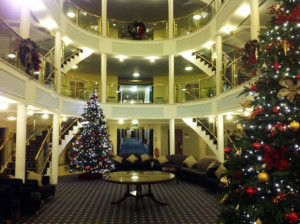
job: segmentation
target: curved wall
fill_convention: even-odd
[[[207,42],[214,39],[216,35],[226,35],[220,29],[226,25],[238,26],[245,17],[239,16],[234,12],[241,6],[246,4],[249,5],[249,1],[245,0],[238,1],[234,0],[230,0],[226,1],[213,19],[203,28],[188,35],[167,40],[153,41],[145,41],[123,40],[108,38],[97,35],[84,30],[78,27],[67,18],[60,8],[58,1],[43,0],[47,10],[34,13],[41,22],[50,19],[54,20],[58,26],[57,30],[61,31],[63,36],[66,36],[73,41],[72,45],[81,48],[85,47],[93,50],[98,53],[118,54],[125,55],[143,56],[166,55],[176,55],[185,51],[199,49]]]
[[[107,119],[131,118],[140,119],[165,119],[176,118],[178,119],[190,117],[199,117],[209,115],[223,113],[241,108],[240,104],[243,100],[242,96],[238,97],[238,95],[243,88],[243,86],[239,86],[230,91],[208,100],[177,104],[137,104],[133,105],[125,104],[119,104],[101,103],[105,115]],[[1,59],[0,60],[0,79],[2,80],[0,83],[0,95],[19,102],[26,105],[31,105],[52,112],[70,116],[80,116],[83,112],[86,101],[73,99],[59,95],[54,91],[47,88],[40,83]]]

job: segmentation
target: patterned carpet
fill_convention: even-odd
[[[190,223],[209,224],[213,223],[217,216],[218,210],[215,204],[216,202],[215,195],[208,192],[203,188],[197,185],[182,181],[176,184],[176,181],[152,185],[152,191],[158,200],[169,203],[163,206],[156,203],[147,197],[139,201],[139,208],[136,212],[134,209],[134,198],[130,197],[119,204],[110,204],[110,202],[121,198],[126,190],[126,185],[108,183],[101,179],[97,180],[79,180],[76,174],[59,177],[59,184],[57,185],[55,198],[48,201],[42,206],[39,216],[22,217],[21,223],[37,223],[41,224],[56,223],[85,223],[83,224],[108,223],[116,224],[119,223],[125,224],[142,223],[165,223]]]
[[[125,153],[134,153],[147,154],[148,152],[143,143],[137,140],[138,139],[130,138],[126,138],[122,145],[121,146],[120,150],[118,154]]]

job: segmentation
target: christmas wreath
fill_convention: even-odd
[[[33,75],[34,72],[40,70],[40,66],[41,60],[40,60],[38,51],[37,46],[35,43],[28,38],[29,39],[22,40],[20,41],[19,46],[19,56],[21,63],[25,68],[25,72],[30,75]]]
[[[256,54],[259,50],[258,41],[256,40],[249,40],[245,45],[244,53],[242,58],[243,62],[244,69],[245,68],[247,68],[252,65],[256,63],[256,59],[257,55]]]
[[[139,22],[135,21],[135,22],[128,25],[128,32],[132,37],[135,40],[141,40],[143,35],[145,34],[146,30],[146,29],[145,25],[141,22]]]

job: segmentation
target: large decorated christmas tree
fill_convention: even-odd
[[[239,150],[226,150],[227,156],[225,165],[227,169],[226,175],[230,181],[228,188],[220,197],[220,215],[219,222],[226,224],[257,223],[269,224],[292,223],[299,223],[300,209],[300,132],[299,128],[300,116],[300,45],[300,4],[293,0],[278,1],[278,5],[271,8],[272,18],[268,26],[267,31],[260,35],[258,42],[251,42],[258,47],[259,51],[255,62],[249,66],[249,75],[253,75],[255,81],[243,92],[250,100],[250,105],[254,110],[249,117],[240,120],[245,135],[236,140],[235,144]]]
[[[82,121],[83,127],[79,134],[75,136],[75,140],[72,144],[72,149],[70,152],[70,163],[68,168],[70,173],[77,171],[87,173],[100,173],[107,169],[112,169],[113,164],[110,158],[113,156],[112,148],[111,148],[109,139],[109,135],[107,132],[107,128],[106,121],[103,114],[103,111],[99,103],[98,95],[94,90],[91,96],[85,107]]]

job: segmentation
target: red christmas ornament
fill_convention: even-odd
[[[253,148],[257,150],[259,150],[261,148],[261,144],[259,142],[255,142],[254,144],[253,142]]]
[[[300,80],[300,74],[297,75],[297,80]]]
[[[272,45],[267,44],[269,45],[266,45],[265,49],[268,50],[270,50],[271,46]]]
[[[252,87],[251,85],[251,90],[254,91],[258,90],[257,89],[257,86],[253,85]]]
[[[289,213],[286,213],[285,215],[286,217],[288,222],[293,224],[294,223],[298,223],[299,217],[297,213],[293,211]]]
[[[227,148],[224,149],[224,153],[227,155],[229,155],[231,151],[231,149],[227,147]]]
[[[89,168],[89,166],[86,166],[85,169],[88,170]]]
[[[254,71],[250,73],[252,74],[250,75],[255,76],[256,74],[256,72]]]
[[[278,109],[275,107],[274,106],[273,111],[274,113],[278,113]]]
[[[252,187],[248,187],[247,192],[247,193],[249,196],[253,196],[255,193],[254,189]]]
[[[277,62],[275,62],[273,66],[276,71],[279,69],[279,63]]]

